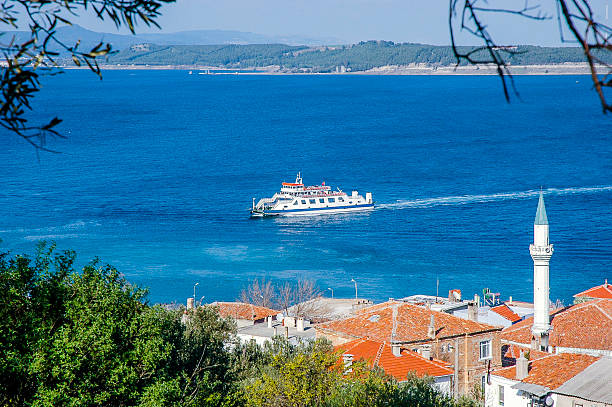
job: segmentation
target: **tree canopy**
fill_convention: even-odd
[[[202,306],[190,311],[182,307],[170,309],[148,303],[146,290],[131,284],[114,268],[95,260],[80,270],[74,270],[75,252],[57,250],[54,245],[41,244],[34,256],[0,253],[0,406],[251,406],[397,406],[446,407],[475,406],[474,401],[466,398],[455,400],[435,389],[428,378],[407,377],[406,383],[399,383],[379,370],[369,369],[364,361],[355,361],[348,370],[328,342],[323,340],[293,344],[278,336],[262,347],[252,342],[241,344],[237,341],[235,320],[220,318],[216,307]]]

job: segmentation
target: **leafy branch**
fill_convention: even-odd
[[[0,25],[15,30],[27,27],[29,38],[23,42],[17,41],[17,35],[6,31],[0,34],[0,51],[3,61],[0,62],[0,86],[2,95],[0,101],[0,125],[26,141],[38,151],[53,151],[46,146],[48,136],[63,137],[55,128],[62,120],[55,116],[48,123],[31,125],[26,117],[26,112],[32,109],[31,101],[40,89],[40,80],[42,75],[52,75],[62,72],[57,59],[61,52],[67,52],[75,66],[86,66],[101,78],[101,74],[98,59],[113,53],[112,44],[101,42],[88,50],[80,50],[80,40],[73,44],[66,44],[57,37],[57,30],[60,25],[72,25],[70,18],[78,16],[79,12],[92,10],[100,20],[110,19],[117,27],[126,26],[133,34],[138,23],[159,27],[156,18],[160,16],[160,7],[175,0],[0,0]]]

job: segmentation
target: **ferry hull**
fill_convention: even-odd
[[[366,211],[374,209],[374,203],[370,204],[367,204],[339,207],[313,208],[290,210],[251,210],[251,217],[257,218],[260,217],[285,216],[306,216],[326,214],[332,214],[352,212],[362,211]]]

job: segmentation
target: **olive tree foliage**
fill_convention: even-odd
[[[378,368],[370,368],[365,360],[355,360],[350,366],[343,363],[341,354],[334,350],[329,341],[322,339],[293,345],[280,336],[260,348],[250,348],[245,345],[244,353],[249,357],[250,374],[242,380],[243,397],[246,406],[293,407],[319,406],[332,407],[477,407],[476,401],[467,397],[456,399],[442,393],[433,386],[433,379],[409,374],[401,384]]]
[[[138,23],[142,23],[148,26],[158,26],[156,20],[160,15],[161,6],[176,0],[0,0],[0,37],[0,52],[2,56],[0,63],[0,125],[28,142],[38,150],[52,151],[46,147],[47,136],[62,136],[55,128],[62,121],[56,117],[44,124],[30,124],[26,116],[27,110],[31,110],[31,103],[35,94],[39,91],[41,75],[50,75],[58,73],[58,50],[68,53],[76,66],[85,65],[101,78],[101,73],[98,63],[98,59],[113,52],[111,44],[102,42],[89,49],[82,50],[79,43],[69,44],[63,42],[55,35],[59,25],[70,25],[72,19],[82,13],[94,13],[101,20],[111,20],[117,27],[126,26],[133,34]],[[29,34],[27,41],[21,42],[9,30],[26,30]]]
[[[501,80],[506,100],[510,100],[510,91],[516,92],[510,68],[506,61],[507,56],[519,52],[509,44],[499,44],[489,30],[487,20],[492,14],[505,14],[533,20],[547,20],[556,18],[562,42],[578,44],[582,49],[591,74],[593,85],[604,113],[612,112],[612,101],[610,100],[612,91],[612,65],[608,62],[612,53],[612,26],[608,25],[604,17],[596,13],[592,6],[593,0],[551,0],[556,14],[549,14],[542,11],[542,6],[546,0],[524,0],[520,2],[476,0],[449,0],[449,22],[451,45],[458,64],[464,62],[475,65],[494,65]],[[477,39],[482,45],[478,47],[463,48],[458,46],[456,35],[458,31],[466,32]]]
[[[226,344],[231,343],[235,326],[229,320],[221,319],[212,307],[200,307],[196,310],[170,310],[147,304],[146,290],[130,284],[113,268],[95,261],[77,272],[73,268],[75,253],[70,251],[57,252],[54,246],[41,245],[35,256],[12,256],[7,253],[0,254],[0,377],[0,406],[46,406],[57,405],[90,406],[108,405],[173,406],[230,406],[235,404],[235,374],[231,366],[232,355],[226,350]]]

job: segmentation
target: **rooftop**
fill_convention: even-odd
[[[559,347],[600,350],[612,350],[612,336],[608,333],[612,332],[612,300],[598,299],[574,305],[558,310],[551,314],[551,323],[552,329],[549,339],[549,345]],[[504,329],[501,334],[501,339],[522,344],[531,344],[531,327],[533,323],[533,316]]]
[[[511,310],[506,304],[502,304],[491,308],[491,312],[492,311],[500,315],[504,318],[508,320],[513,323],[517,322],[521,320],[521,317]]]
[[[262,319],[268,316],[273,316],[278,315],[279,311],[268,308],[240,302],[214,302],[210,305],[219,307],[219,315],[223,318],[231,317],[235,319],[240,319],[254,321]]]
[[[356,316],[320,324],[315,327],[320,332],[339,333],[348,337],[359,338],[367,338],[382,342],[389,342],[393,340],[404,343],[430,341],[428,330],[432,315],[434,320],[435,338],[439,339],[461,335],[501,330],[501,328],[461,318],[442,312],[430,310],[416,305],[393,301],[390,301],[365,308],[357,312]],[[394,331],[395,337],[391,338]]]
[[[550,355],[530,361],[528,376],[520,382],[546,387],[550,390],[556,389],[597,361],[599,358],[587,355],[563,353],[561,354]],[[500,376],[509,379],[516,380],[516,366],[494,370],[491,375]]]
[[[334,349],[342,351],[345,354],[352,354],[355,361],[364,360],[371,367],[377,366],[381,368],[389,375],[395,377],[398,381],[402,381],[406,379],[409,372],[414,372],[420,377],[427,375],[433,377],[448,376],[453,374],[453,370],[449,368],[447,363],[435,359],[431,360],[424,357],[414,352],[403,350],[399,356],[393,356],[391,345],[386,342],[381,342],[364,339],[360,339],[338,346]]]
[[[576,396],[587,400],[609,404],[612,404],[612,386],[610,386],[610,379],[609,375],[612,370],[612,358],[602,358],[593,363],[580,373],[569,380],[555,390],[556,393]]]
[[[574,295],[574,297],[582,297],[595,298],[608,299],[612,299],[612,285],[608,284],[607,278],[604,283],[604,284],[594,287]]]

